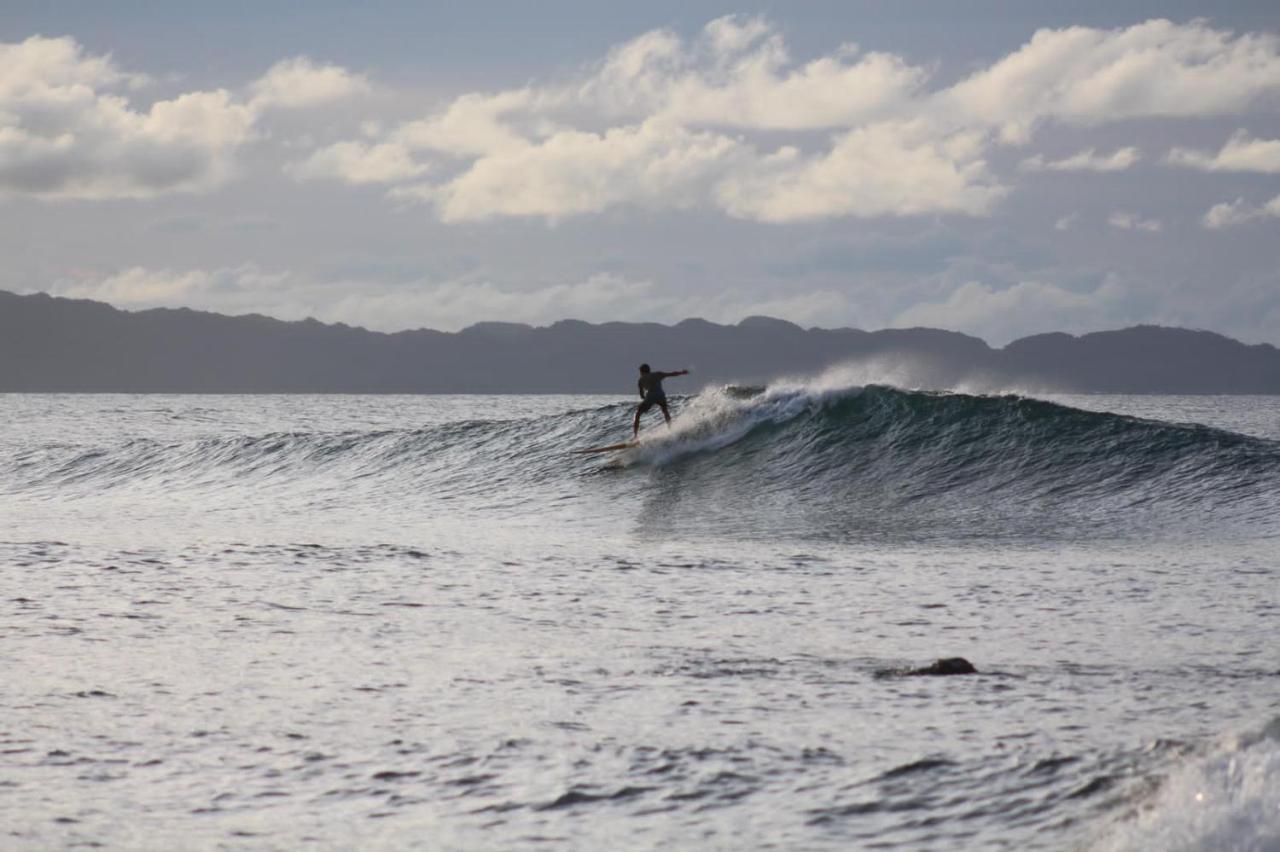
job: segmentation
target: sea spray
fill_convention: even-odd
[[[1267,852],[1280,848],[1280,717],[1274,718],[1260,730],[1229,736],[1176,766],[1150,796],[1133,803],[1135,811],[1112,827],[1097,843],[1097,852],[1138,852],[1155,848],[1169,852],[1210,852],[1214,850],[1238,850],[1242,852]]]

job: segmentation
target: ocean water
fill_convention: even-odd
[[[1280,397],[988,397],[855,385],[837,373],[763,388],[708,388],[675,401],[675,428],[650,415],[637,450],[585,457],[569,451],[626,439],[633,405],[627,397],[0,395],[0,843],[4,848],[839,849],[1280,849]],[[978,675],[915,677],[910,670],[953,655],[970,659]]]

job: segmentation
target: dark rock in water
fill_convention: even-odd
[[[908,674],[917,675],[953,675],[974,674],[978,671],[969,661],[961,657],[939,659],[929,666],[913,670]]]
[[[977,670],[969,661],[961,657],[939,659],[929,666],[911,669],[895,669],[879,670],[875,672],[876,677],[934,676],[976,674]]]

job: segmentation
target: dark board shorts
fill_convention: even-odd
[[[666,403],[666,398],[664,393],[650,393],[645,396],[638,409],[639,413],[643,413],[647,411],[654,405],[664,406]]]

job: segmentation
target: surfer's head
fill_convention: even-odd
[[[646,374],[650,372],[650,366],[646,363],[644,363],[639,366],[639,370],[642,374]]]

